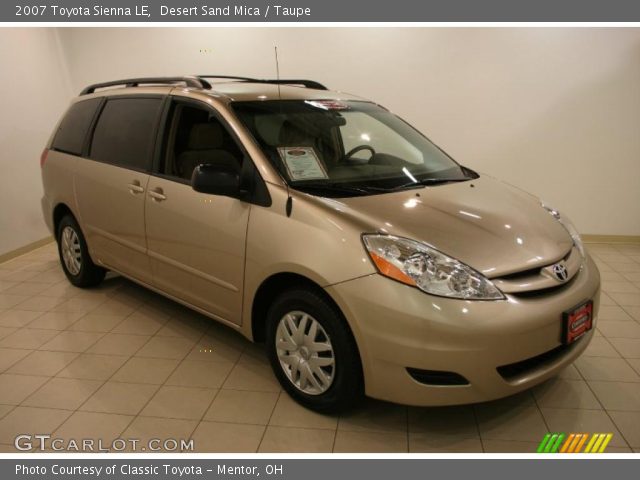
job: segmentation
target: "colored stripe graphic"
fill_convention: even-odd
[[[597,438],[597,434],[594,434],[589,441],[585,449],[584,453],[590,453],[593,446]]]
[[[571,433],[567,438],[560,451],[560,453],[566,453],[569,447],[569,446],[574,439],[575,438],[575,434]]]
[[[537,448],[537,453],[603,453],[608,445],[612,438],[613,434],[609,433],[597,433],[593,434],[583,433],[570,433],[568,436],[563,433],[546,433]],[[586,447],[583,449],[586,442]]]
[[[560,433],[557,438],[556,442],[555,443],[551,449],[550,453],[557,453],[565,437],[565,435],[564,433]]]
[[[546,446],[545,445],[544,453],[552,453],[552,449],[558,437],[558,433],[553,433]]]
[[[584,433],[586,434],[582,434],[582,437],[580,441],[576,447],[575,452],[576,453],[580,453],[581,450],[588,437],[588,434]]]
[[[582,434],[576,434],[573,441],[568,450],[567,453],[572,453],[576,452],[576,448],[579,442],[582,438]]]
[[[593,434],[598,436],[591,450],[591,453],[596,453],[599,449],[604,438],[604,435],[602,434]]]
[[[595,440],[589,452],[590,453],[602,453],[604,452],[612,437],[612,433],[606,434],[603,433],[599,434],[594,434]]]
[[[608,445],[612,438],[612,434],[610,432],[609,434],[605,434],[604,433],[605,437],[598,452],[596,453],[603,453]]]
[[[537,449],[537,453],[557,453],[561,446],[563,441],[566,436],[564,433],[547,433],[539,445]]]
[[[548,433],[543,437],[543,439],[540,443],[537,449],[537,453],[543,453],[547,443],[551,437],[551,435],[552,434]]]

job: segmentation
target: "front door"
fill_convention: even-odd
[[[148,253],[153,275],[153,282],[156,287],[228,321],[239,324],[241,320],[241,313],[245,252],[245,240],[251,204],[233,198],[199,193],[192,189],[190,183],[191,174],[196,166],[203,163],[223,163],[240,167],[244,156],[224,123],[211,113],[209,107],[192,102],[175,100],[171,107],[166,126],[165,143],[158,167],[150,179],[147,187],[145,215]]]

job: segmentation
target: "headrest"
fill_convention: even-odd
[[[271,115],[257,115],[255,118],[255,129],[260,139],[270,146],[275,146],[280,145],[280,140],[279,142],[281,128],[284,121],[281,116]]]
[[[282,125],[279,135],[279,143],[283,146],[311,146],[315,144],[314,139],[312,136],[287,119]]]
[[[188,142],[187,146],[188,150],[206,150],[217,149],[222,148],[224,139],[222,126],[214,121],[209,123],[199,123],[193,125],[189,134]]]

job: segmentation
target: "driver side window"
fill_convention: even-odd
[[[210,111],[194,105],[180,102],[174,102],[171,108],[168,125],[168,133],[165,139],[165,146],[159,173],[185,181],[190,181],[193,172],[198,165],[203,164],[226,165],[240,170],[243,155],[237,144],[221,121],[214,117],[210,117]]]

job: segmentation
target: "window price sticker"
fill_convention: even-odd
[[[321,179],[327,179],[328,176],[321,163],[313,147],[279,147],[278,151],[281,157],[284,162],[291,179],[295,181]]]

